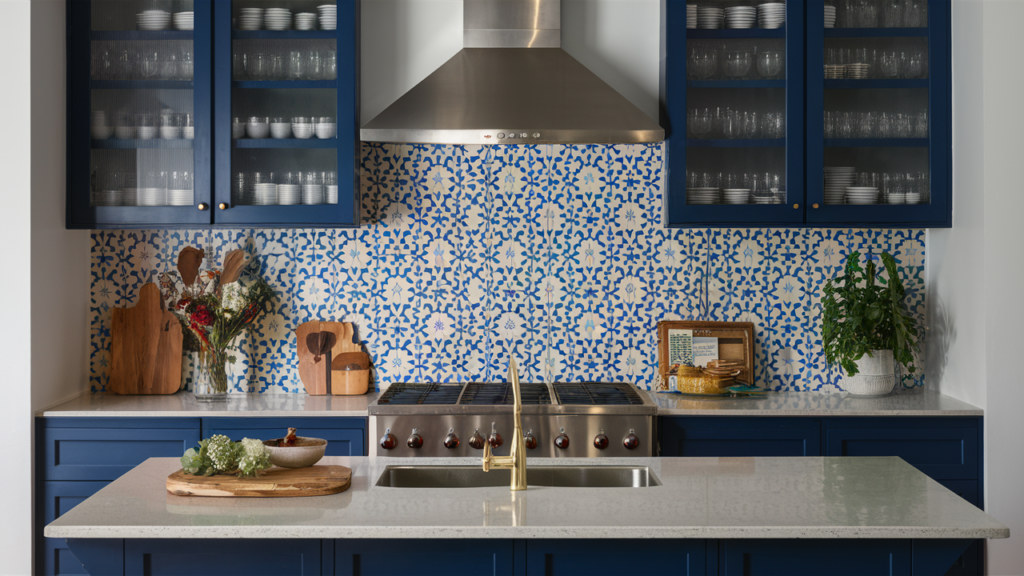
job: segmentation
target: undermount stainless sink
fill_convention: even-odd
[[[662,485],[650,468],[645,466],[538,466],[527,469],[527,481],[529,486],[592,488],[638,488]],[[375,486],[402,488],[463,488],[509,486],[511,470],[505,469],[485,472],[478,466],[387,466],[377,481]]]

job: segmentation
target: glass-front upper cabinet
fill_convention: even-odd
[[[663,123],[668,133],[668,225],[731,224],[767,222],[792,223],[803,221],[803,80],[804,76],[803,35],[804,7],[802,0],[783,2],[700,0],[691,3],[669,2],[663,4],[665,67],[663,74]]]
[[[357,224],[358,124],[356,116],[358,27],[354,0],[331,2],[323,0],[227,0],[215,3],[215,95],[216,189],[215,224],[349,226]]]
[[[808,222],[877,225],[950,226],[951,143],[950,0],[816,0],[807,5],[807,136]]]
[[[67,228],[140,227],[210,223],[211,94],[210,90],[212,6],[208,0],[84,0],[67,3],[68,51],[68,107]]]

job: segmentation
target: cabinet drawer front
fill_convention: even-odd
[[[260,541],[256,540],[146,540],[126,539],[125,544],[125,576],[221,576],[227,574],[245,574],[251,576],[321,576],[321,540]]]
[[[77,558],[69,551],[63,539],[44,538],[40,535],[45,526],[107,485],[107,482],[46,482],[41,485],[38,513],[40,520],[38,530],[37,549],[39,553],[37,559],[39,572],[45,576],[68,575],[77,575],[88,576],[88,573]]]
[[[41,441],[42,453],[41,473],[46,480],[93,480],[112,481],[147,459],[153,457],[180,457],[187,449],[196,445],[199,440],[198,420],[194,428],[160,429],[158,420],[154,419],[152,429],[88,428],[44,428]]]
[[[513,576],[513,540],[474,540],[452,539],[447,540],[335,540],[335,576],[390,576],[395,575],[440,576],[468,575],[483,576]]]
[[[707,542],[703,540],[663,540],[653,541],[621,540],[527,540],[527,566],[526,573],[530,576],[554,576],[584,574],[591,576],[637,574],[684,576],[705,575]]]
[[[828,428],[827,433],[827,456],[898,456],[932,478],[955,480],[977,480],[979,475],[978,430],[973,428],[901,428],[880,427],[876,428]]]
[[[820,454],[820,422],[816,419],[768,418],[662,418],[660,429],[660,456],[685,456],[689,457],[816,456]]]
[[[328,441],[326,456],[364,456],[366,451],[365,418],[307,418],[303,419],[281,418],[212,418],[203,420],[203,438],[216,434],[223,434],[236,441],[246,437],[264,440],[283,437],[287,432],[288,427],[298,428],[298,435],[321,438]]]
[[[910,576],[912,564],[912,540],[721,540],[719,573],[723,576],[770,576],[787,575],[791,576],[828,574],[834,576]]]

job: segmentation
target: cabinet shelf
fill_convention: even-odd
[[[830,139],[824,139],[824,147],[849,147],[866,148],[889,147],[912,147],[927,148],[929,145],[929,138],[834,138]]]
[[[148,40],[193,40],[194,36],[194,32],[190,30],[186,31],[176,30],[148,31],[136,31],[92,31],[90,37],[92,41],[125,41]]]
[[[241,89],[310,89],[314,88],[327,89],[333,89],[337,88],[337,80],[284,80],[278,81],[274,81],[231,81],[231,87]]]
[[[686,147],[725,148],[744,148],[767,147],[785,147],[785,138],[771,139],[696,139],[690,138],[686,140]]]
[[[192,149],[194,146],[194,139],[151,139],[147,140],[131,139],[121,139],[112,138],[101,140],[92,140],[92,149]]]
[[[90,80],[90,87],[93,89],[120,89],[129,90],[152,89],[175,89],[190,90],[194,88],[194,81],[186,80],[182,81],[174,80]]]
[[[784,38],[786,35],[786,27],[785,26],[775,29],[761,29],[757,28],[745,29],[686,29],[686,35],[687,39],[731,39],[754,38]]]
[[[313,138],[307,139],[279,139],[267,138],[265,139],[239,139],[233,140],[233,147],[241,149],[334,149],[338,147],[338,138],[322,139]]]
[[[787,82],[783,79],[769,79],[767,80],[687,80],[686,85],[687,88],[785,88]]]
[[[337,30],[314,30],[306,31],[296,30],[274,31],[265,30],[255,31],[232,30],[232,39],[241,40],[255,40],[259,39],[264,40],[289,39],[337,39]]]
[[[824,89],[893,89],[916,88],[929,88],[929,79],[873,79],[855,80],[845,79],[843,80],[824,80]]]
[[[824,38],[862,38],[885,37],[927,37],[929,34],[929,28],[834,28],[828,29],[827,27],[824,31]]]

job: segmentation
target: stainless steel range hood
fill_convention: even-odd
[[[372,142],[470,144],[574,143],[643,143],[663,141],[665,132],[660,125],[560,48],[560,0],[464,0],[464,49],[361,128],[361,140]]]

